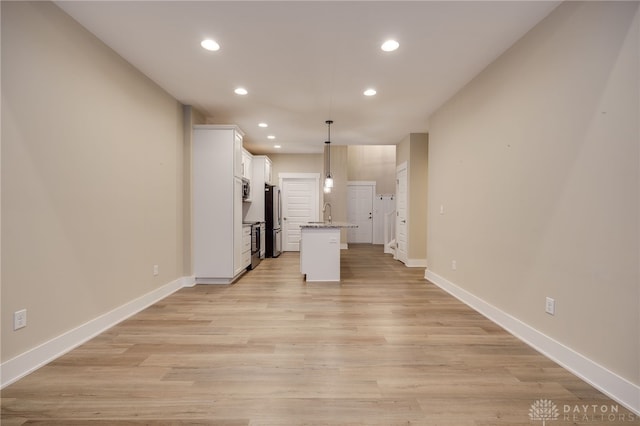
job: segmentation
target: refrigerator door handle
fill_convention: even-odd
[[[277,192],[278,202],[278,210],[277,214],[278,218],[278,224],[281,225],[282,219],[282,204],[281,191],[279,188]]]

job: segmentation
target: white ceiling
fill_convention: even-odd
[[[419,1],[284,1],[194,1],[57,1],[59,6],[105,43],[182,103],[195,106],[207,116],[210,123],[239,125],[245,133],[245,146],[254,153],[302,153],[321,152],[327,137],[326,119],[332,119],[331,145],[363,145],[396,144],[410,132],[426,132],[428,116],[557,6],[558,1],[499,1],[495,2]],[[391,54],[381,51],[379,46],[387,37],[400,41],[400,48]],[[213,37],[222,47],[217,53],[200,48],[200,40]],[[243,97],[233,94],[237,86],[246,87],[250,94]],[[370,86],[379,93],[370,99],[361,93]],[[256,125],[263,121],[270,125],[266,130]],[[275,142],[265,137],[270,134],[277,136]],[[282,150],[273,149],[275,143],[282,145]]]

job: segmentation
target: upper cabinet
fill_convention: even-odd
[[[234,132],[233,143],[234,176],[242,178],[243,176],[243,165],[243,133],[238,129]]]
[[[241,160],[241,177],[250,180],[252,179],[252,161],[253,157],[251,153],[249,153],[246,149],[242,149]]]
[[[254,155],[252,159],[251,197],[251,203],[248,203],[247,210],[244,220],[251,222],[265,222],[265,184],[271,184],[272,177],[271,166],[271,160],[267,157],[263,155]]]
[[[267,157],[265,157],[264,172],[265,179],[265,183],[269,184],[274,185],[272,177],[272,164],[271,160]]]

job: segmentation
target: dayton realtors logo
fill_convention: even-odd
[[[620,407],[616,404],[609,405],[605,404],[581,404],[569,405],[565,404],[563,407],[563,419],[568,421],[577,422],[614,422],[618,424],[625,422],[634,422],[638,420],[638,416],[630,412],[626,412],[626,410],[620,411]]]
[[[621,411],[619,406],[616,404],[609,405],[605,404],[562,404],[562,416],[558,407],[552,400],[545,399],[541,399],[534,402],[529,409],[529,417],[531,421],[542,421],[542,425],[545,426],[547,421],[555,421],[560,420],[564,422],[580,423],[595,422],[609,422],[617,424],[628,422],[634,422],[639,421],[640,417],[631,412],[624,409]]]
[[[547,421],[552,421],[557,420],[559,416],[559,412],[556,405],[550,400],[542,399],[534,402],[531,406],[529,410],[529,416],[530,420],[535,421],[542,421],[542,425],[545,426]]]

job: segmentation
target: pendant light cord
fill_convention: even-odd
[[[328,126],[328,138],[326,143],[327,145],[327,177],[331,177],[331,171],[330,166],[331,162],[330,153],[330,142],[331,144],[330,137],[330,127],[333,122],[332,120],[327,120],[326,123]]]

